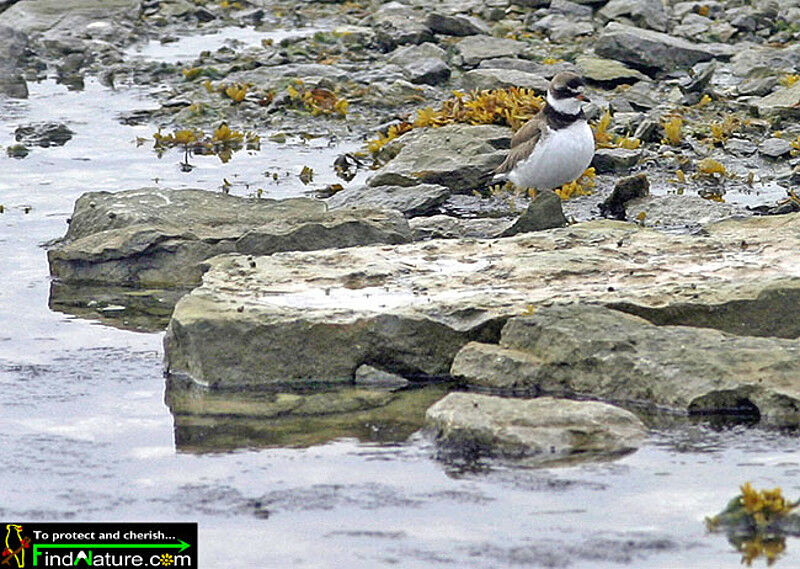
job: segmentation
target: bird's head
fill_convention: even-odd
[[[554,76],[549,85],[547,93],[547,104],[560,113],[568,115],[576,115],[580,113],[582,104],[589,101],[583,93],[585,83],[582,77],[575,73],[571,72],[561,72]]]

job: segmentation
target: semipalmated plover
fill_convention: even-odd
[[[510,151],[506,159],[496,170],[495,182],[506,180],[521,188],[534,188],[538,190],[552,190],[577,179],[590,166],[595,150],[594,136],[581,108],[582,102],[588,101],[583,94],[584,80],[573,72],[563,72],[556,75],[549,84],[545,106],[516,132],[512,138]]]

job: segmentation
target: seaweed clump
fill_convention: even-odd
[[[800,504],[800,500],[792,502],[783,497],[781,488],[756,491],[748,481],[740,487],[740,494],[730,500],[725,509],[715,516],[706,518],[705,522],[709,531],[714,532],[725,531],[729,540],[742,555],[742,563],[749,567],[757,558],[764,557],[769,567],[784,553],[786,546],[785,537],[791,535],[800,535],[800,516],[791,512]]]
[[[500,89],[468,92],[454,91],[452,97],[442,102],[438,109],[427,107],[418,110],[414,119],[407,118],[392,126],[384,132],[378,133],[378,137],[367,142],[367,148],[374,156],[390,141],[415,128],[438,127],[456,123],[463,123],[473,125],[493,124],[509,126],[514,130],[518,129],[541,109],[544,103],[543,99],[531,89],[514,87]]]
[[[223,163],[227,163],[231,158],[233,153],[244,148],[257,151],[260,147],[260,137],[252,132],[242,132],[231,129],[224,121],[209,135],[198,129],[179,129],[167,134],[163,134],[160,129],[153,134],[154,144],[153,148],[160,158],[166,150],[173,148],[180,148],[184,150],[184,167],[190,169],[188,159],[191,154],[216,155]]]

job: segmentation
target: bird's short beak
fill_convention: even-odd
[[[576,96],[576,100],[577,99],[584,102],[590,102],[590,100],[583,94],[579,94]]]

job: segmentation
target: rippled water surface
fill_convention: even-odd
[[[200,525],[200,556],[203,567],[583,567],[715,568],[740,566],[740,556],[722,535],[706,535],[702,518],[720,511],[745,480],[761,487],[782,486],[788,497],[800,496],[800,450],[795,436],[740,426],[716,430],[700,424],[675,424],[657,429],[640,451],[614,462],[527,471],[496,463],[456,465],[439,461],[430,442],[396,417],[343,415],[341,428],[329,420],[317,439],[301,429],[305,423],[217,422],[187,426],[166,405],[160,333],[132,333],[49,310],[49,279],[43,243],[62,235],[74,201],[83,191],[127,189],[146,186],[218,188],[223,177],[237,182],[233,190],[244,195],[263,185],[267,196],[301,195],[306,189],[296,176],[303,164],[314,167],[322,181],[335,179],[329,165],[335,155],[358,145],[296,144],[265,144],[260,152],[238,154],[227,165],[212,157],[196,157],[192,173],[180,172],[177,154],[158,159],[147,145],[137,147],[134,139],[151,135],[154,126],[124,126],[114,119],[121,112],[150,107],[146,92],[114,92],[91,81],[81,93],[47,82],[33,86],[29,101],[0,103],[0,145],[9,146],[15,126],[44,119],[65,122],[77,135],[63,147],[33,150],[23,161],[0,156],[0,259],[0,383],[5,397],[0,417],[0,444],[4,459],[0,504],[2,517],[26,520],[197,520]],[[798,567],[800,541],[791,538],[777,567]],[[282,429],[281,447],[258,427],[266,424]],[[280,183],[270,185],[265,170],[282,172]],[[225,445],[212,438],[225,430]]]

